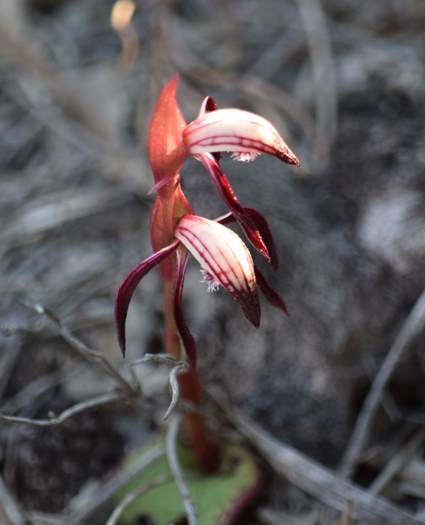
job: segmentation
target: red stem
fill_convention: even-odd
[[[218,448],[209,437],[203,416],[197,412],[190,412],[185,414],[184,419],[184,427],[192,446],[200,467],[205,472],[210,473],[215,471],[218,467],[219,458],[218,455]],[[172,280],[163,279],[164,289],[165,323],[165,351],[180,360],[182,354],[180,341],[177,333],[173,311],[173,302],[174,284]],[[196,408],[200,408],[202,401],[202,390],[198,370],[192,367],[187,372],[179,376],[179,382],[181,398],[191,404]]]

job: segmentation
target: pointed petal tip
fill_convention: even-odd
[[[278,151],[277,156],[279,159],[288,164],[297,167],[301,166],[300,165],[300,161],[296,155],[288,148],[284,148],[283,150]]]
[[[125,327],[126,319],[130,298],[125,297],[126,294],[123,290],[123,285],[121,285],[116,298],[115,303],[115,321],[117,334],[118,344],[123,358],[125,358],[126,348],[126,344]]]
[[[120,349],[122,354],[122,357],[125,358],[126,350],[126,346],[125,339],[124,341],[120,341],[119,344]]]
[[[271,230],[265,217],[254,208],[243,208],[244,216],[249,218],[249,221],[253,223],[261,240],[262,249],[254,244],[257,249],[266,259],[269,264],[276,270],[279,266],[279,262],[276,248]]]
[[[205,115],[205,113],[211,112],[217,110],[217,105],[215,101],[211,96],[206,96],[208,97],[205,97],[201,105],[199,113],[197,118],[200,118]]]
[[[242,293],[234,294],[234,297],[240,304],[244,314],[248,321],[256,328],[260,327],[261,315],[261,310],[258,295],[256,290],[248,293]]]

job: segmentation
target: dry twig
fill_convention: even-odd
[[[418,432],[416,432],[407,444],[399,451],[391,459],[369,487],[369,492],[373,494],[380,494],[383,490],[391,481],[413,458],[423,444],[425,436],[425,428],[421,428]]]
[[[170,365],[175,365],[170,372],[169,377],[169,381],[172,397],[170,404],[163,417],[164,421],[168,419],[178,404],[180,394],[178,380],[178,375],[186,371],[187,371],[189,364],[185,361],[179,361],[174,357],[169,354],[146,354],[143,358],[133,361],[130,366],[132,367],[150,362],[160,363]]]
[[[173,412],[178,403],[180,394],[178,380],[178,375],[188,370],[188,364],[185,362],[181,362],[174,367],[171,371],[169,375],[169,382],[172,394],[172,398],[169,406],[166,412],[163,417],[164,421],[168,419]]]
[[[240,432],[247,437],[262,454],[276,472],[283,476],[296,486],[314,497],[321,502],[340,512],[344,512],[351,503],[353,518],[362,520],[371,525],[424,525],[425,521],[420,520],[383,499],[366,492],[357,486],[345,480],[293,448],[275,439],[250,420],[229,407],[215,394],[214,397]]]
[[[105,356],[99,352],[89,347],[68,330],[52,312],[40,304],[25,304],[30,308],[50,321],[56,328],[58,333],[70,346],[74,350],[86,361],[100,365],[103,370],[111,377],[114,379],[127,395],[129,397],[137,397],[139,394],[139,388],[131,384],[116,370]]]
[[[371,424],[378,410],[385,389],[403,355],[408,349],[411,343],[424,327],[425,321],[425,289],[417,301],[403,325],[397,337],[384,360],[381,367],[376,376],[365,400],[358,418],[340,468],[340,473],[345,479],[350,477],[360,457],[369,436]]]
[[[314,156],[319,170],[325,168],[328,160],[330,149],[333,143],[337,129],[337,96],[333,61],[330,40],[326,22],[326,18],[320,0],[298,0],[301,15],[305,29],[311,58],[315,97],[316,101],[316,131]]]
[[[182,470],[179,464],[177,452],[177,440],[180,423],[180,416],[175,414],[170,421],[166,439],[166,451],[170,469],[173,475],[177,487],[182,497],[186,515],[188,521],[188,525],[198,525],[198,521],[196,515],[195,510],[188,486],[184,478]]]
[[[84,401],[74,405],[71,407],[65,410],[60,414],[47,419],[35,419],[17,416],[11,416],[0,414],[0,421],[11,423],[18,423],[32,426],[41,427],[56,426],[61,424],[66,420],[76,415],[89,410],[112,403],[126,399],[123,394],[113,393],[107,393]]]

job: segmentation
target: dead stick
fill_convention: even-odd
[[[261,453],[275,471],[287,479],[296,486],[330,507],[340,512],[344,512],[348,505],[352,505],[352,518],[362,520],[369,525],[424,525],[425,521],[420,520],[385,500],[368,493],[357,486],[343,479],[325,467],[293,448],[275,439],[251,421],[237,412],[228,408],[224,402],[213,395],[217,402],[222,406],[229,418],[242,434],[246,436]]]
[[[397,337],[384,360],[379,371],[375,377],[371,387],[363,405],[340,467],[340,474],[345,478],[350,478],[353,471],[360,457],[369,436],[371,424],[378,410],[386,387],[403,355],[408,349],[413,341],[422,329],[425,323],[425,290],[424,290],[404,323]]]

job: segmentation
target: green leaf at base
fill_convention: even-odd
[[[185,475],[197,514],[199,525],[230,525],[256,494],[260,480],[259,470],[251,454],[244,447],[229,445],[224,446],[221,451],[222,457],[219,471],[211,475],[202,475],[196,467],[194,455],[188,448],[180,445],[179,450],[179,459]],[[184,517],[184,512],[182,499],[172,478],[166,456],[163,456],[123,489],[118,496],[119,501],[135,490],[145,486],[149,486],[160,478],[170,480],[161,485],[151,489],[135,500],[124,512],[120,522],[124,525],[134,525],[140,517],[145,516],[150,518],[155,525],[166,525],[177,522]],[[145,447],[129,458],[128,465],[142,457],[152,446]]]

